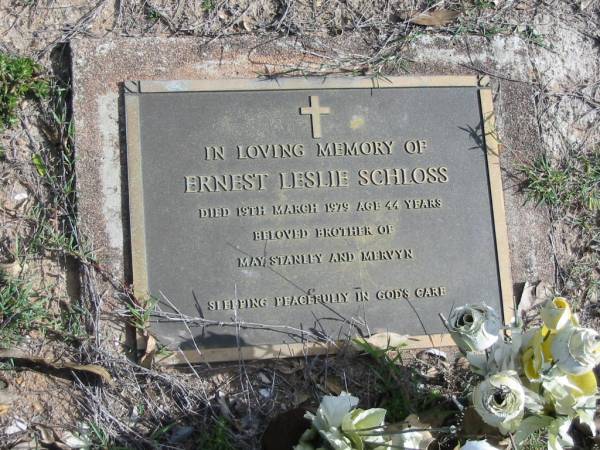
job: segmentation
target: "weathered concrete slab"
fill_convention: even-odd
[[[302,51],[302,46],[290,38],[262,44],[254,38],[240,38],[214,41],[204,46],[195,38],[141,38],[104,41],[92,40],[77,41],[72,44],[75,125],[76,129],[77,179],[80,218],[83,229],[91,239],[102,266],[115,276],[114,281],[131,282],[128,211],[127,203],[122,84],[127,80],[254,78],[258,72],[275,72],[298,66],[318,67],[319,59]],[[553,271],[548,240],[549,224],[541,212],[528,205],[524,207],[524,200],[514,180],[514,171],[522,159],[530,159],[535,152],[538,139],[531,87],[526,82],[528,69],[524,67],[515,74],[515,80],[492,79],[498,131],[504,149],[501,160],[513,280],[517,282],[539,279],[551,280]],[[487,48],[478,40],[469,43],[469,52],[452,42],[441,39],[434,42],[415,42],[411,70],[414,74],[478,74],[471,67],[475,65],[493,74],[504,61],[494,56],[495,46]],[[349,34],[328,43],[345,51],[359,52]],[[104,312],[112,313],[117,303],[111,300],[111,289],[106,285]]]

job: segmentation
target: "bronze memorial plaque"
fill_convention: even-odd
[[[151,324],[154,334],[183,360],[220,360],[298,355],[333,350],[336,342],[358,333],[386,331],[411,335],[411,347],[451,344],[439,316],[464,303],[487,303],[509,319],[512,313],[512,292],[497,143],[495,138],[490,89],[478,86],[476,76],[402,77],[376,81],[366,78],[251,80],[138,81],[125,83],[128,167],[133,279],[136,294],[157,299],[159,312]]]

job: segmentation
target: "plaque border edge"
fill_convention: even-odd
[[[141,143],[139,115],[139,93],[201,92],[241,91],[246,90],[288,90],[394,88],[472,87],[477,89],[484,137],[493,220],[494,238],[499,276],[503,321],[507,325],[513,320],[515,308],[506,220],[500,166],[500,145],[496,137],[492,90],[482,86],[480,77],[473,75],[451,75],[447,76],[425,76],[389,77],[378,79],[367,77],[340,77],[267,79],[187,80],[164,81],[160,80],[141,80],[136,82],[137,91],[125,90],[125,107],[131,247],[134,295],[141,300],[148,299],[148,287],[145,242],[145,229],[141,159]],[[333,343],[306,342],[298,343],[202,349],[202,355],[195,349],[173,351],[171,355],[156,361],[163,365],[178,365],[211,362],[223,362],[244,359],[272,359],[334,353],[347,342],[342,341]],[[448,333],[410,336],[404,350],[456,345]]]
[[[511,271],[509,243],[500,166],[500,156],[501,146],[498,140],[493,105],[493,96],[490,88],[483,88],[478,91],[481,110],[484,137],[490,189],[496,250],[496,258],[498,266],[502,307],[503,320],[505,325],[509,325],[514,318],[515,310],[515,302]]]
[[[144,302],[148,297],[147,261],[146,246],[142,167],[139,96],[134,93],[125,93],[125,102],[126,142],[127,165],[128,201],[129,210],[131,261],[134,296]]]

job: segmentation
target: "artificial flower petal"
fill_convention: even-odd
[[[479,441],[467,441],[461,448],[460,446],[460,450],[498,450],[497,448],[491,445],[485,440],[481,440]]]
[[[492,346],[498,339],[502,325],[496,311],[484,304],[481,305],[467,305],[454,309],[450,315],[448,323],[449,331],[453,339],[460,349],[466,352],[477,351],[482,351]]]
[[[429,426],[421,422],[418,416],[411,414],[404,421],[397,432],[391,434],[391,442],[387,450],[402,448],[418,450],[427,450],[435,440],[430,431],[424,429],[429,427]],[[416,431],[409,431],[412,427]]]
[[[556,331],[561,329],[570,324],[573,316],[568,301],[562,297],[555,297],[544,305],[541,311],[541,316],[545,326],[552,331]]]
[[[386,409],[376,408],[365,410],[357,409],[346,415],[342,423],[342,432],[347,435],[357,448],[362,447],[361,443],[378,444],[385,444],[385,439],[382,433],[384,428]]]
[[[589,371],[582,374],[576,375],[568,375],[567,377],[570,383],[575,386],[580,390],[582,396],[592,396],[598,393],[597,379],[593,371]]]
[[[328,429],[332,427],[340,427],[342,423],[344,416],[357,406],[359,399],[343,391],[339,396],[324,396],[317,411],[316,418],[313,424],[318,429]]]
[[[566,327],[558,332],[552,344],[552,355],[554,360],[560,369],[569,374],[581,374],[591,370],[600,363],[600,334],[593,329],[578,327]]]
[[[509,371],[505,371],[491,376],[481,382],[473,391],[473,402],[475,409],[481,417],[483,421],[489,425],[497,427],[503,433],[507,433],[516,429],[524,413],[525,399],[525,394],[524,389],[515,372]]]
[[[548,431],[548,450],[561,450],[566,447],[572,447],[574,444],[573,440],[568,433],[571,423],[571,419],[568,417],[559,417],[550,423]]]

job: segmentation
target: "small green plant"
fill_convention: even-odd
[[[530,164],[521,166],[521,173],[525,176],[524,189],[528,200],[534,201],[538,204],[545,204],[552,207],[559,207],[569,211],[573,209],[588,211],[593,213],[600,209],[600,148],[587,155],[581,155],[568,159],[561,163],[554,165],[543,155]]]
[[[80,240],[76,234],[54,222],[48,217],[51,211],[45,205],[37,204],[31,208],[29,214],[31,222],[35,224],[29,243],[28,250],[30,252],[41,254],[45,252],[54,252],[61,254],[68,255],[82,261],[93,261],[93,252]]]
[[[544,204],[551,206],[561,205],[564,201],[567,194],[567,186],[569,178],[566,170],[554,168],[544,154],[530,164],[522,166],[521,171],[526,177],[524,189],[527,196],[527,200],[534,201],[537,205]]]
[[[196,447],[205,450],[235,450],[235,446],[229,429],[229,425],[227,421],[224,417],[219,417],[214,423],[212,427],[207,430],[204,434],[202,434]]]
[[[0,273],[0,347],[9,347],[17,342],[30,331],[34,329],[45,330],[49,323],[49,315],[47,307],[49,302],[48,298],[37,293],[28,285],[20,280],[9,277],[4,274]]]
[[[155,297],[150,297],[141,304],[135,303],[132,301],[126,304],[131,323],[138,331],[145,331],[148,327],[150,318],[156,307],[158,301]]]
[[[216,9],[216,4],[215,0],[202,0],[201,7],[203,11],[210,12]]]
[[[160,18],[160,13],[154,8],[149,8],[147,12],[147,18],[150,20],[154,21],[158,21]]]
[[[535,31],[535,29],[530,26],[526,26],[524,30],[520,33],[523,38],[527,41],[531,42],[533,44],[543,48],[548,48],[544,40],[544,37]]]
[[[382,394],[383,402],[380,406],[387,410],[387,418],[392,422],[396,422],[404,419],[412,412],[408,392],[399,386],[399,380],[403,379],[402,367],[401,352],[392,352],[387,349],[376,347],[366,342],[356,340],[356,344],[376,362],[372,367],[374,373],[377,379],[379,391]]]
[[[54,331],[60,334],[64,338],[71,340],[77,340],[82,339],[88,336],[85,330],[84,323],[84,318],[88,313],[85,309],[78,305],[70,303],[65,303],[61,308],[60,318],[56,326]]]
[[[43,70],[41,66],[29,58],[10,55],[0,51],[0,131],[6,127],[10,127],[16,122],[17,118],[16,111],[23,100],[27,98],[46,99],[50,93],[50,87],[49,83],[43,76]]]
[[[494,1],[486,0],[474,0],[473,5],[475,8],[480,9],[492,9],[496,6]]]

